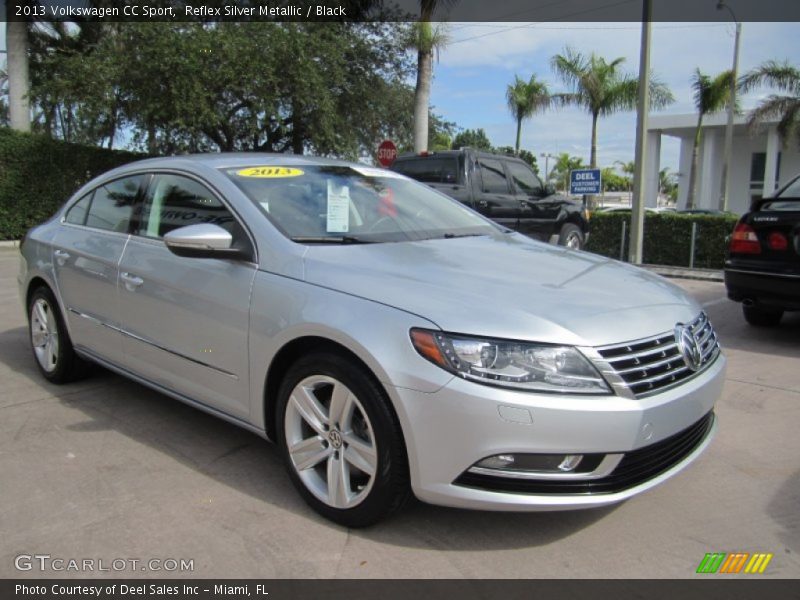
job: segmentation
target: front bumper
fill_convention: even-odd
[[[412,487],[418,498],[430,503],[463,508],[520,511],[556,510],[595,507],[619,502],[653,487],[682,470],[703,452],[714,435],[716,426],[711,411],[723,387],[726,359],[721,353],[707,369],[677,386],[645,398],[629,399],[616,396],[579,397],[511,391],[478,384],[455,378],[436,393],[424,393],[406,389],[394,388],[399,400],[411,467]],[[629,479],[630,486],[551,486],[551,491],[542,492],[543,486],[522,486],[485,485],[486,478],[471,477],[467,472],[477,461],[498,454],[622,454],[670,443],[668,439],[697,425],[707,416],[707,427],[695,435],[690,446],[643,479]]]

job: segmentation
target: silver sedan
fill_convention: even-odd
[[[112,171],[87,183],[47,222],[31,230],[22,243],[19,287],[29,318],[32,351],[43,377],[58,384],[86,375],[93,362],[276,442],[299,494],[319,513],[346,526],[368,526],[399,508],[412,493],[423,501],[457,507],[500,510],[551,510],[592,507],[621,501],[655,486],[690,464],[708,445],[715,429],[713,406],[722,389],[725,361],[709,321],[696,303],[664,279],[602,257],[539,243],[500,227],[445,196],[396,173],[345,162],[284,155],[222,154],[145,160]]]

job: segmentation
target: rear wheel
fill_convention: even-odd
[[[399,425],[382,387],[363,367],[338,354],[324,353],[303,357],[289,370],[281,386],[278,399],[277,424],[278,442],[292,482],[309,505],[326,518],[349,527],[365,527],[384,518],[402,506],[410,494],[406,453]]]
[[[565,223],[562,227],[559,236],[558,244],[569,248],[577,250],[582,249],[584,244],[584,236],[580,228],[573,223]]]
[[[49,288],[43,286],[35,290],[30,298],[28,309],[29,321],[29,336],[37,366],[46,379],[54,383],[66,383],[80,378],[86,375],[90,365],[75,353],[56,300]]]
[[[767,308],[756,305],[751,306],[743,305],[743,314],[746,321],[751,325],[765,327],[774,326],[778,325],[784,313],[783,309],[777,308]]]

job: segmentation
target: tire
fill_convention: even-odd
[[[756,305],[752,306],[743,305],[743,314],[746,321],[751,325],[759,327],[770,327],[778,325],[783,315],[784,310],[779,308],[767,308]]]
[[[48,381],[58,384],[67,383],[84,377],[88,374],[90,365],[75,353],[56,299],[49,288],[43,286],[36,289],[31,295],[28,306],[29,338],[36,364],[42,374]]]
[[[570,249],[581,250],[584,245],[584,235],[580,228],[575,223],[565,223],[560,230],[558,244],[570,248]]]
[[[297,361],[288,371],[281,384],[278,395],[276,436],[285,465],[293,483],[307,503],[319,514],[341,525],[356,528],[365,527],[385,518],[403,506],[410,495],[407,456],[399,424],[384,390],[371,373],[344,356],[325,352],[306,356]],[[335,401],[339,409],[334,409],[340,416],[331,415],[331,405]]]

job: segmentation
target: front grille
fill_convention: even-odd
[[[597,348],[600,355],[622,379],[637,397],[645,396],[677,383],[692,376],[708,367],[718,355],[719,347],[716,335],[705,313],[701,312],[699,316],[687,325],[698,340],[702,358],[698,369],[694,372],[688,368],[680,352],[673,332],[666,332],[655,337]]]
[[[670,437],[649,446],[626,453],[614,471],[608,476],[592,480],[532,480],[498,477],[489,475],[466,472],[459,476],[453,483],[457,485],[491,491],[522,494],[553,494],[586,495],[616,493],[643,483],[659,475],[680,462],[695,450],[708,435],[714,422],[714,412],[710,412],[692,426]]]

